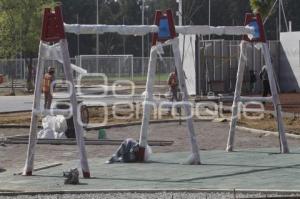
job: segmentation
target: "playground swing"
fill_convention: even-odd
[[[187,116],[191,115],[191,107],[188,101],[188,95],[184,77],[182,63],[179,46],[179,40],[176,36],[176,33],[184,34],[205,35],[212,34],[223,35],[255,35],[255,27],[247,26],[230,26],[226,27],[196,26],[175,26],[170,9],[165,12],[157,11],[155,19],[155,25],[148,26],[146,25],[141,26],[111,25],[91,25],[69,24],[64,24],[60,7],[56,7],[55,12],[51,12],[51,9],[45,9],[42,34],[39,52],[37,75],[34,98],[33,110],[31,120],[29,142],[25,167],[23,173],[25,175],[32,175],[35,150],[36,141],[37,119],[37,113],[41,112],[40,106],[42,73],[44,68],[43,60],[48,57],[56,53],[55,58],[63,63],[66,78],[71,84],[71,89],[74,89],[74,85],[68,48],[65,32],[79,34],[92,34],[115,33],[126,35],[144,35],[148,33],[153,33],[153,41],[151,50],[147,77],[146,90],[146,95],[144,101],[143,116],[139,142],[140,148],[139,160],[144,162],[144,151],[147,144],[147,139],[150,116],[150,104],[153,100],[153,89],[155,77],[155,71],[158,52],[165,46],[170,45],[172,48],[175,60],[175,65],[178,73],[179,87],[183,95],[183,106]],[[90,174],[82,132],[82,127],[78,123],[77,100],[76,96],[73,91],[70,96],[72,107],[73,118],[82,171],[85,178],[89,178]],[[243,67],[244,65],[243,59],[244,54],[241,53],[237,84],[233,109],[233,115],[227,151],[231,151],[233,147],[234,132],[236,121],[235,117],[237,112],[236,105],[240,99],[246,100],[246,98],[239,97],[242,80]],[[194,127],[192,117],[188,117],[187,124],[191,144],[192,154],[187,162],[190,164],[200,164],[200,156]],[[279,101],[273,81],[271,81],[272,93],[276,95],[272,98],[275,108],[276,106],[277,120],[282,122],[280,109],[277,109]],[[280,125],[281,138],[284,152],[288,152],[283,126],[284,125]],[[263,46],[264,54],[267,58],[270,75],[272,74],[272,70],[267,47],[264,42]],[[246,41],[241,42],[241,49],[244,49]],[[251,15],[251,19],[257,21],[258,19]],[[54,46],[57,50],[52,50]],[[267,100],[272,100],[268,97]]]
[[[201,40],[202,44],[200,48],[200,60],[202,59],[203,66],[201,65],[205,70],[203,78],[205,80],[203,89],[208,93],[214,95],[220,93],[225,93],[227,89],[231,90],[232,81],[234,81],[231,75],[232,69],[232,60],[239,60],[239,52],[232,54],[232,47],[240,47],[235,45],[230,42],[224,45],[224,40],[210,41],[206,42],[203,40]],[[221,50],[216,54],[216,48],[217,44],[221,46]],[[227,55],[224,55],[224,47],[229,48],[229,51]],[[209,51],[212,47],[211,54]],[[228,75],[228,79],[226,79],[226,75]],[[228,88],[224,88],[227,84]]]

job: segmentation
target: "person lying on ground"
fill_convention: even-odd
[[[131,138],[126,138],[121,144],[117,150],[108,161],[105,162],[108,164],[119,162],[128,163],[139,162],[140,158],[139,157],[140,148],[138,142],[135,140]],[[152,151],[151,150],[150,146],[147,145],[144,156],[144,161],[148,161],[150,155]]]

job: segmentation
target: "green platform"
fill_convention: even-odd
[[[13,176],[13,171],[8,171],[0,174],[0,190],[36,191],[89,190],[116,189],[132,189],[136,190],[143,189],[234,189],[283,190],[291,191],[300,190],[300,149],[295,149],[289,154],[278,154],[278,149],[258,149],[256,150],[246,150],[230,153],[222,151],[201,151],[202,165],[185,165],[179,164],[187,158],[188,153],[175,153],[153,154],[151,163],[127,164],[116,164],[106,165],[104,159],[90,159],[90,166],[93,178],[89,179],[80,179],[81,185],[64,185],[63,182],[62,172],[74,165],[78,165],[78,161],[66,163],[61,166],[36,172],[31,177],[17,176]]]

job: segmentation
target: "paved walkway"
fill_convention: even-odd
[[[0,109],[0,113],[6,112],[27,111],[31,111],[32,109],[34,96],[0,96],[0,105],[1,103]],[[100,102],[103,103],[110,105],[115,102],[125,102],[142,101],[142,100],[141,96],[125,97],[116,97],[112,96],[100,97],[96,96],[88,98],[83,96],[82,97],[78,97],[78,100],[84,101],[85,104],[90,105],[94,105]],[[44,102],[42,97],[41,107],[43,107]],[[54,102],[58,100],[62,100],[62,98],[58,99],[54,99]]]
[[[34,96],[0,96],[0,105],[1,103],[0,109],[0,113],[3,112],[8,112],[23,111],[27,111],[32,109],[33,97]]]
[[[106,86],[100,85],[98,86],[88,86],[82,87],[82,93],[85,94],[81,96],[77,99],[85,102],[88,106],[89,104],[93,105],[97,102],[101,101],[102,103],[106,103],[110,105],[115,102],[123,102],[142,101],[142,98],[140,94],[135,94],[132,96],[126,96],[125,92],[132,92],[128,87],[117,87],[113,90],[121,96],[112,96],[113,91],[111,86]],[[33,95],[29,95],[25,96],[0,96],[0,104],[5,106],[0,106],[0,113],[6,112],[27,111],[32,110],[32,106],[34,97]],[[144,86],[136,86],[135,89],[144,89]],[[58,99],[56,100],[62,100],[61,96],[53,97]],[[103,91],[104,87],[107,93],[108,94],[103,95]],[[43,107],[43,95],[42,97],[41,107]],[[157,88],[161,88],[163,86],[156,86]],[[92,97],[85,96],[84,95],[88,95],[92,95]],[[61,95],[62,93],[57,92],[58,95]]]
[[[151,163],[141,164],[114,164],[110,165],[104,164],[105,159],[96,159],[90,160],[90,165],[93,178],[80,180],[81,184],[76,186],[66,185],[63,184],[64,178],[61,176],[63,171],[78,164],[77,162],[67,163],[61,166],[36,172],[34,176],[30,177],[18,176],[13,176],[13,171],[7,171],[0,174],[0,189],[5,190],[34,191],[90,190],[113,189],[132,189],[136,190],[143,189],[243,189],[274,190],[288,190],[286,191],[300,190],[300,149],[293,149],[291,154],[276,154],[277,149],[260,149],[258,150],[245,150],[231,153],[227,153],[223,151],[201,151],[203,165],[185,165],[181,164],[187,157],[189,153],[171,153],[153,154]]]

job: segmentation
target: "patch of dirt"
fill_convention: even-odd
[[[88,107],[90,124],[106,124],[108,125],[113,124],[135,122],[140,122],[142,119],[142,106],[140,102],[139,104],[135,104],[131,107],[128,105],[120,105],[114,108],[112,106],[104,107]],[[264,118],[256,119],[246,119],[243,115],[238,122],[238,125],[246,127],[253,128],[270,131],[277,131],[277,124],[273,115],[269,114],[265,114]],[[4,114],[0,114],[0,124],[9,124],[30,125],[31,113],[27,112],[28,113],[18,113]],[[299,115],[294,115],[294,117],[285,117],[284,120],[286,131],[288,133],[300,135],[300,119]],[[152,111],[151,120],[174,119],[168,112],[168,108],[160,114],[156,110]],[[224,117],[230,118],[231,114],[226,113]],[[41,126],[41,118],[39,118],[39,123]],[[254,116],[255,114],[250,115]]]
[[[29,125],[30,123],[31,117],[31,113],[29,112],[24,112],[22,113],[14,113],[4,114],[0,114],[0,124],[16,124]]]
[[[265,114],[264,118],[260,119],[247,119],[244,117],[243,117],[238,121],[238,125],[250,128],[254,128],[263,130],[272,131],[278,131],[277,127],[277,123],[273,115],[269,114]],[[288,133],[299,135],[300,135],[300,118],[298,117],[285,117],[284,119],[284,123],[287,134]]]
[[[282,109],[283,112],[294,113],[300,113],[300,100],[299,102],[300,97],[300,93],[283,93],[279,95],[280,97],[280,101]],[[265,106],[265,109],[268,110],[274,110],[273,108],[273,104],[269,103],[268,102]]]
[[[95,124],[100,124],[104,122],[107,124],[125,123],[130,122],[134,122],[141,121],[142,117],[142,107],[141,103],[137,104],[133,104],[133,106],[125,105],[119,105],[115,107],[110,106],[106,107],[89,107],[88,109],[89,113],[89,117],[90,123]],[[10,124],[29,125],[31,118],[31,112],[23,112],[25,113],[20,113],[0,114],[0,124]],[[167,108],[164,112],[163,110],[160,116],[156,110],[152,111],[151,120],[171,119],[172,118],[168,112]],[[41,118],[39,118],[39,123],[41,126]]]

